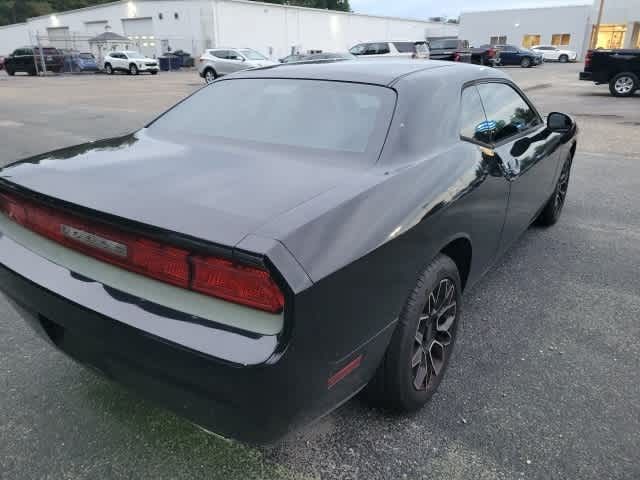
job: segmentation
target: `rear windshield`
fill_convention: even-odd
[[[267,60],[267,58],[258,52],[254,50],[250,49],[241,49],[239,50],[247,59],[252,60]]]
[[[77,56],[82,59],[94,59],[94,58],[93,54],[89,53],[81,53]]]
[[[149,127],[151,131],[177,132],[246,144],[247,146],[260,145],[282,146],[323,151],[333,151],[359,155],[379,153],[384,141],[395,103],[395,91],[385,87],[361,84],[327,81],[287,79],[235,79],[217,82],[199,91],[158,119]]]

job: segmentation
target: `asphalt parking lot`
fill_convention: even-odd
[[[0,295],[0,479],[200,478],[223,479],[320,478],[407,479],[420,478],[476,479],[640,479],[640,195],[640,95],[627,99],[610,98],[607,88],[576,80],[580,65],[547,64],[536,69],[505,68],[544,112],[561,111],[574,115],[582,130],[567,201],[560,223],[550,229],[531,228],[479,284],[465,294],[465,309],[454,360],[438,393],[424,409],[412,416],[395,416],[369,408],[356,398],[325,418],[272,447],[257,449],[216,438],[72,362],[36,337]],[[156,76],[12,77],[0,72],[0,165],[30,154],[134,130],[203,83],[194,72],[167,73]]]

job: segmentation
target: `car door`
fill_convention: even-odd
[[[9,63],[12,65],[14,71],[23,71],[22,61],[24,60],[22,59],[23,53],[23,49],[16,49],[10,57],[11,59]]]
[[[29,71],[34,64],[34,53],[32,49],[22,48],[24,49],[19,50],[19,54],[17,57],[17,62],[16,62],[18,66],[17,71],[25,72]],[[37,60],[40,61],[40,59]]]
[[[478,84],[478,88],[486,114],[494,153],[498,158],[510,183],[509,205],[502,238],[501,248],[505,249],[527,228],[550,197],[554,187],[559,161],[559,148],[561,144],[561,136],[550,131],[536,110],[518,89],[508,81],[492,81]]]
[[[547,60],[558,60],[559,56],[559,51],[557,48],[550,46],[543,46],[545,47],[540,47],[539,52],[536,53],[542,53],[544,59]]]
[[[501,63],[503,65],[520,65],[520,59],[518,51],[515,47],[506,45],[499,47]]]
[[[234,50],[229,50],[227,55],[228,69],[228,73],[233,73],[248,68],[245,57],[241,53]]]
[[[454,208],[461,212],[474,212],[464,222],[470,235],[474,238],[474,249],[478,259],[484,259],[486,263],[479,266],[477,273],[481,273],[491,266],[498,254],[507,212],[510,184],[497,158],[491,154],[491,132],[477,86],[472,84],[464,88],[461,95],[460,112],[460,140],[470,144],[469,154],[475,156],[476,165],[473,186]],[[464,161],[462,156],[456,161]]]
[[[121,55],[123,55],[118,52],[112,52],[110,55],[110,62],[113,69],[116,70],[122,69],[122,60]]]
[[[229,54],[227,50],[214,50],[210,52],[214,59],[214,67],[216,71],[219,75],[224,75],[230,73],[229,62],[227,58]]]

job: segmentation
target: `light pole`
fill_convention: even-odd
[[[597,22],[596,24],[591,43],[591,48],[594,49],[597,47],[597,42],[603,13],[605,0],[600,0],[600,4],[599,9]]]

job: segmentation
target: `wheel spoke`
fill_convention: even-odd
[[[414,368],[419,365],[424,355],[424,352],[422,348],[418,348],[414,354],[414,355],[411,360],[411,367]]]
[[[442,369],[444,362],[445,349],[443,345],[438,341],[434,340],[431,344],[429,348],[429,361],[431,366],[433,370],[434,375],[438,376]]]
[[[427,377],[428,371],[426,364],[422,364],[418,367],[414,381],[414,387],[418,390],[422,390],[426,388],[426,384],[425,381]]]

